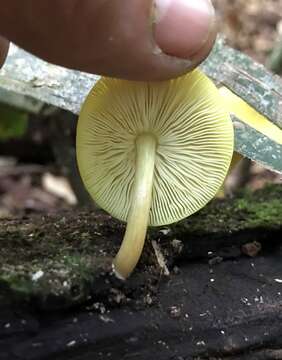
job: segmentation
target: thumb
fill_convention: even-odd
[[[51,5],[50,0],[26,0],[24,4],[20,1],[10,0],[10,5],[0,9],[0,29],[3,35],[20,46],[40,57],[50,62],[72,68],[102,75],[138,80],[162,80],[176,77],[191,70],[207,56],[212,47],[216,33],[214,9],[210,0],[85,0],[81,1],[73,0],[54,0]]]
[[[155,41],[164,53],[175,57],[190,60],[191,62],[202,60],[203,54],[209,50],[213,42],[215,34],[215,12],[211,0],[155,0],[154,20],[155,24]]]

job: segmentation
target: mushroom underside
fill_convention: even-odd
[[[214,197],[223,182],[229,167],[233,152],[233,127],[229,116],[222,106],[220,96],[214,84],[197,70],[179,79],[158,83],[142,83],[104,78],[100,80],[89,95],[82,109],[78,124],[77,139],[77,155],[80,172],[85,185],[95,202],[115,217],[128,223],[122,245],[114,262],[117,273],[124,278],[128,276],[135,266],[142,251],[148,225],[157,226],[176,222],[196,212]]]

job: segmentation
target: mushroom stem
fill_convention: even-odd
[[[152,189],[154,172],[156,148],[157,144],[156,138],[151,134],[145,133],[138,136],[136,140],[136,169],[131,200],[131,204],[128,216],[126,230],[122,244],[114,260],[113,265],[116,275],[122,279],[126,279],[134,269],[141,255],[145,240],[148,223],[152,197]]]

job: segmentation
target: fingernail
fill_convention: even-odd
[[[184,59],[189,59],[203,47],[207,41],[214,22],[215,15],[213,6],[210,0],[155,0],[154,7],[154,35],[156,43],[163,52],[169,55]]]

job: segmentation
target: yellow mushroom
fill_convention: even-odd
[[[136,266],[142,252],[148,225],[159,226],[176,222],[196,212],[213,198],[224,181],[233,153],[233,127],[228,112],[223,108],[221,98],[215,85],[200,71],[196,70],[191,73],[177,79],[164,82],[146,83],[104,78],[98,82],[88,96],[82,108],[78,123],[77,136],[77,156],[79,168],[85,186],[96,203],[113,216],[128,223],[121,247],[113,262],[116,275],[123,279],[127,278]]]

